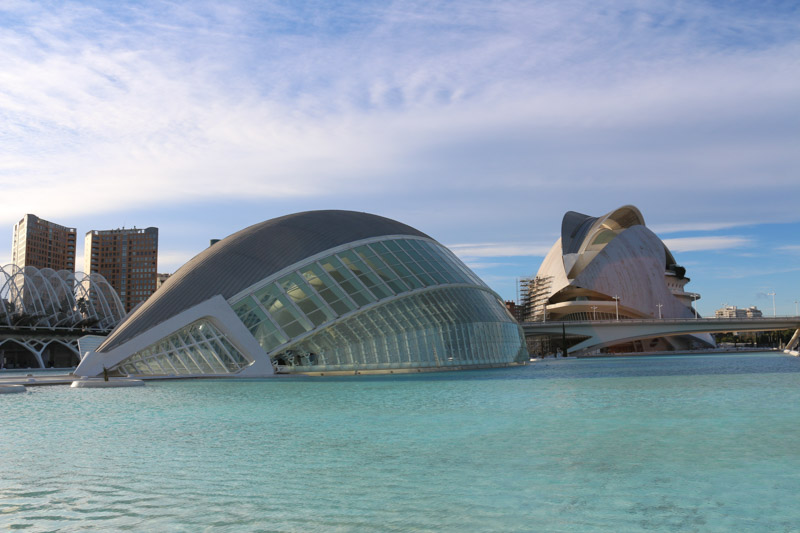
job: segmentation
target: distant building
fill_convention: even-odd
[[[522,322],[522,315],[523,307],[518,305],[513,301],[505,301],[505,306],[508,311],[514,318],[518,322]]]
[[[118,293],[126,312],[130,312],[135,306],[144,301],[157,289],[158,228],[149,227],[145,229],[131,229],[95,230],[87,232],[85,237],[84,268],[88,274],[100,273]]]
[[[14,227],[12,246],[12,263],[21,268],[31,266],[40,269],[49,268],[56,271],[64,270],[75,272],[76,229],[62,226],[40,218],[32,214],[26,214]]]
[[[570,211],[562,219],[561,238],[554,243],[535,276],[520,280],[522,316],[525,322],[546,321],[578,321],[668,318],[694,318],[696,314],[693,304],[700,294],[684,290],[689,280],[684,267],[680,266],[664,242],[646,226],[642,214],[636,207],[627,205],[598,217]],[[708,334],[689,334],[632,340],[603,348],[613,352],[644,352],[693,349],[714,346],[713,340]],[[539,348],[529,341],[529,351],[536,353],[554,352],[550,338],[543,338]]]
[[[715,311],[715,318],[758,318],[763,316],[762,312],[755,306],[752,306],[746,309],[740,309],[736,306],[725,306]]]
[[[170,276],[172,274],[166,273],[157,273],[156,278],[156,289],[160,288],[163,284]]]

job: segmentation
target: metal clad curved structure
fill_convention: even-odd
[[[402,235],[427,236],[411,227],[390,219],[366,213],[330,210],[298,213],[269,220],[246,228],[218,242],[197,255],[166,280],[162,287],[109,336],[100,349],[110,350],[136,335],[174,315],[217,294],[227,298],[269,275],[289,265],[321,251],[348,242],[381,235]]]
[[[264,376],[279,372],[321,372],[487,366],[504,365],[527,356],[521,330],[506,310],[502,300],[446,248],[423,233],[404,224],[376,215],[346,211],[314,211],[285,216],[248,227],[211,246],[182,267],[144,304],[133,312],[77,370],[80,375],[96,375],[104,367],[130,375],[215,375]]]
[[[529,303],[526,313],[526,321],[553,320],[574,321],[625,318],[688,318],[696,316],[691,300],[699,298],[698,294],[685,292],[684,287],[689,280],[684,276],[685,270],[675,264],[675,258],[660,238],[645,226],[644,217],[635,206],[626,205],[599,217],[593,217],[575,212],[566,213],[562,222],[561,238],[553,246],[545,258],[535,278],[531,281]],[[651,351],[689,348],[693,346],[710,346],[714,344],[709,335],[687,335],[660,339],[634,347],[633,351]]]

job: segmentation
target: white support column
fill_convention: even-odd
[[[788,342],[785,347],[786,350],[793,350],[797,345],[800,338],[800,329],[797,329],[791,338]]]
[[[45,368],[42,357],[42,353],[47,345],[43,344],[36,339],[25,339],[24,343],[27,348],[33,353],[39,365],[39,368]],[[38,348],[34,345],[38,344],[40,346]]]

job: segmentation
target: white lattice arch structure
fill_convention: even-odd
[[[103,276],[96,274],[87,275],[81,272],[59,271],[29,267],[21,268],[15,265],[0,266],[0,327],[48,329],[65,328],[71,329],[80,328],[91,331],[106,331],[112,329],[125,315],[124,308],[116,293]]]
[[[124,308],[116,293],[102,275],[29,267],[21,268],[15,265],[8,265],[0,268],[0,365],[20,365],[20,359],[27,361],[24,366],[50,367],[57,361],[61,361],[62,366],[72,366],[76,363],[62,364],[66,359],[80,360],[79,338],[87,334],[104,334],[113,329],[125,315]]]

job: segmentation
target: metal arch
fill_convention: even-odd
[[[40,269],[29,266],[22,268],[12,264],[0,268],[0,324],[13,328],[19,326],[45,327],[51,329],[59,327],[87,327],[91,329],[111,329],[125,316],[124,308],[117,294],[105,278],[99,274],[87,274],[65,270],[57,271],[48,268]]]
[[[83,274],[65,270],[56,272],[57,277],[64,288],[69,304],[69,314],[71,318],[70,325],[76,326],[81,324],[85,320],[78,303],[79,293],[81,289],[78,279],[78,274]]]
[[[92,302],[91,293],[92,288],[90,278],[86,273],[79,272],[74,275],[76,282],[75,287],[77,311],[80,317],[79,323],[86,323],[95,324],[100,322],[100,317]],[[83,301],[83,309],[78,303]]]
[[[111,309],[105,294],[104,288],[100,284],[95,282],[95,278],[96,274],[89,274],[89,284],[91,288],[89,292],[91,305],[95,308],[98,319],[98,324],[102,325],[106,323],[107,319],[112,313]]]
[[[103,317],[100,322],[104,325],[109,324],[116,324],[125,316],[124,307],[116,292],[101,274],[90,274],[90,283],[95,289],[94,293],[100,296],[99,300],[103,306]]]
[[[31,311],[35,312],[35,301],[32,302],[34,309],[29,310],[25,303],[25,296],[22,290],[25,285],[26,276],[23,270],[14,264],[7,283],[8,291],[8,301],[14,306],[14,317],[12,322],[12,326],[18,323],[21,315],[27,314]],[[30,283],[30,294],[36,293],[36,288]]]
[[[53,269],[45,268],[40,271],[42,275],[48,282],[55,298],[54,300],[56,312],[51,318],[51,322],[52,326],[56,327],[64,325],[70,325],[76,323],[75,310],[75,297],[73,287],[69,286],[63,277]]]
[[[8,309],[7,296],[9,292],[8,287],[9,276],[3,267],[0,267],[0,314],[2,314],[3,324],[9,327],[11,326],[11,317]]]
[[[9,339],[0,340],[0,346],[1,346],[7,343],[14,343],[24,348],[33,355],[40,368],[44,368],[43,359],[42,361],[41,352],[31,345],[27,339],[22,341],[18,339],[12,338],[7,338]]]
[[[26,267],[26,273],[30,271],[29,278],[35,281],[39,289],[39,295],[42,308],[45,312],[44,315],[36,324],[52,328],[55,324],[53,319],[57,317],[59,309],[57,296],[54,288],[45,274],[44,269],[39,269],[32,267]]]
[[[118,294],[104,277],[98,274],[98,282],[103,289],[104,287],[111,298],[113,305],[112,315],[116,322],[120,321],[126,316],[125,308]]]
[[[81,358],[77,339],[73,339],[67,342],[60,339],[51,339],[47,341],[38,341],[43,343],[42,348],[41,346],[40,354],[44,352],[44,350],[53,344],[59,344],[70,350],[77,358],[79,362]]]
[[[98,318],[102,324],[105,320],[111,313],[111,309],[104,292],[103,288],[100,284],[95,282],[97,274],[89,274],[89,282],[92,289],[90,291],[91,301],[98,313]],[[98,304],[100,309],[97,309]]]
[[[15,282],[18,288],[18,297],[21,301],[22,307],[28,315],[33,315],[34,321],[30,324],[37,327],[43,316],[48,315],[41,294],[41,287],[37,283],[36,274],[38,274],[38,269],[28,266],[19,270],[15,276]]]

